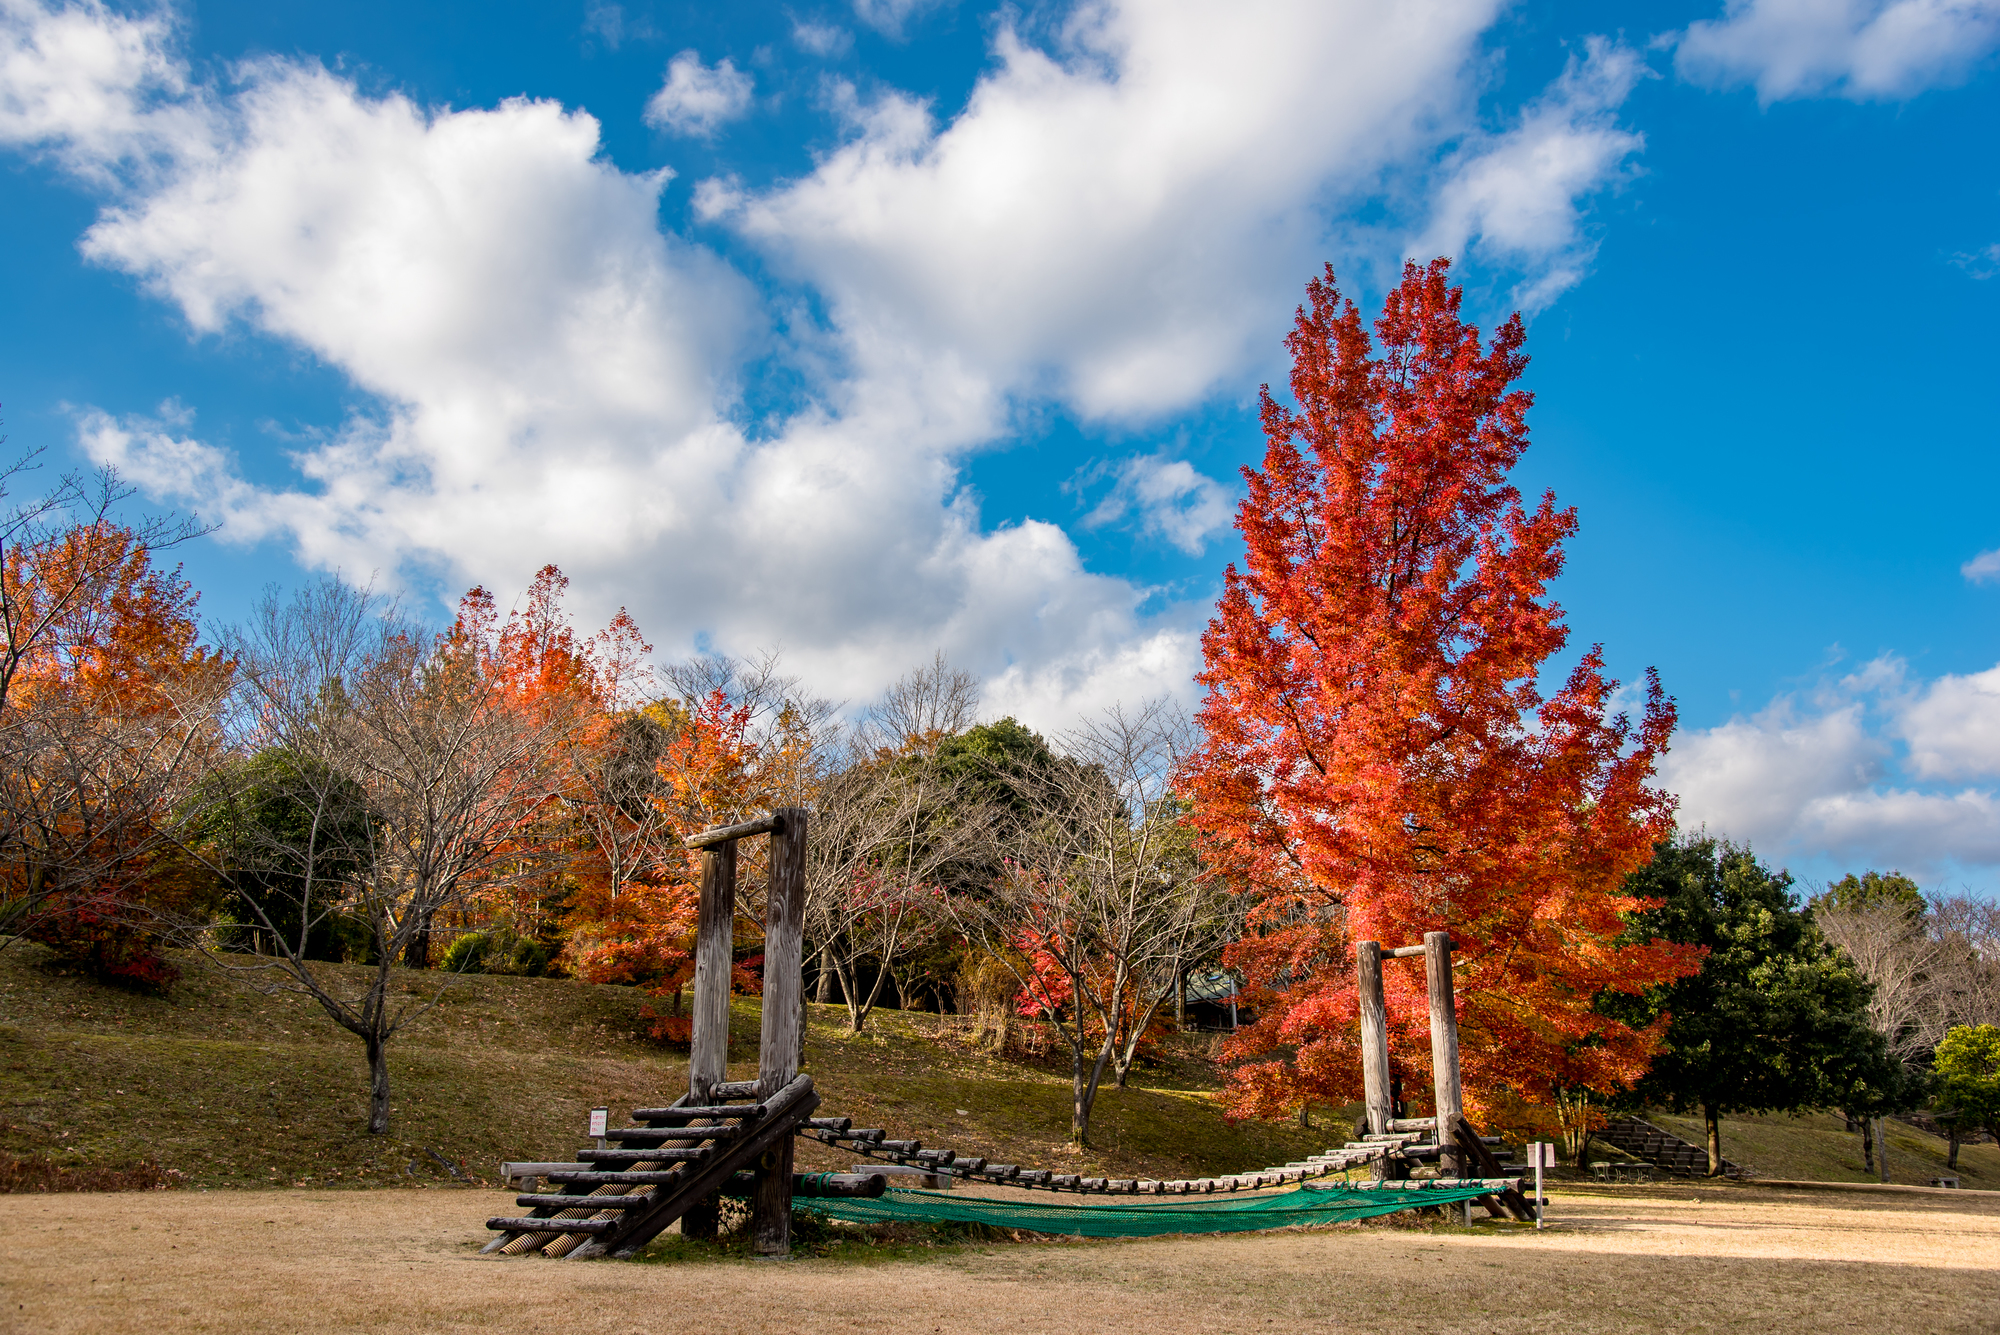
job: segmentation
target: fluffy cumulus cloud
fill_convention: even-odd
[[[649,125],[683,134],[704,137],[712,136],[722,125],[747,115],[753,103],[754,79],[749,73],[737,70],[727,57],[712,67],[702,65],[697,51],[681,51],[669,63],[665,82],[647,103],[643,117]]]
[[[708,214],[766,250],[772,269],[819,301],[825,323],[774,334],[771,295],[657,218],[667,173],[629,174],[606,158],[594,119],[545,100],[449,111],[371,94],[309,60],[267,60],[236,68],[226,86],[191,79],[166,19],[0,0],[0,137],[66,163],[108,200],[82,245],[92,260],[133,276],[203,332],[242,327],[300,348],[349,377],[366,406],[296,448],[296,486],[257,485],[183,413],[83,412],[81,443],[155,492],[223,520],[225,539],[285,541],[311,566],[518,589],[544,560],[561,562],[594,617],[625,601],[664,650],[775,648],[828,691],[859,699],[938,647],[988,679],[988,705],[1052,724],[1098,702],[1188,689],[1202,610],[1084,568],[1066,532],[1047,522],[985,527],[958,479],[965,454],[1005,435],[1022,402],[1055,398],[1089,419],[1144,420],[1195,402],[1241,375],[1288,310],[1345,203],[1377,197],[1396,171],[1427,181],[1442,149],[1464,137],[1497,0],[1432,0],[1400,6],[1248,3],[1228,9],[1178,0],[1085,5],[1041,47],[1000,23],[990,69],[948,125],[911,98],[829,85],[848,135],[808,176],[755,192],[711,181],[700,192]],[[1226,520],[1227,492],[1183,462],[1158,456],[1120,464],[1093,522],[1121,522],[1194,552]],[[1575,219],[1536,222],[1621,170],[1614,143],[1589,168],[1551,167],[1534,206],[1503,207],[1501,189],[1472,190],[1457,227],[1533,264],[1570,265]],[[670,129],[706,133],[749,104],[748,75],[682,54],[649,113]],[[1619,82],[1614,49],[1598,47],[1529,115],[1605,133]],[[737,379],[755,357],[792,357],[810,387],[809,404],[755,436],[742,429]],[[862,6],[862,20],[908,19],[913,6]]]
[[[1003,24],[994,41],[995,66],[951,123],[938,125],[925,104],[891,91],[867,103],[837,89],[854,136],[807,177],[755,195],[717,187],[703,195],[708,211],[766,249],[780,266],[826,294],[861,375],[919,374],[987,390],[1033,386],[1094,419],[1153,415],[1195,402],[1267,352],[1304,279],[1326,255],[1329,208],[1370,196],[1387,169],[1430,153],[1467,110],[1469,66],[1497,6],[1484,0],[1432,0],[1407,5],[1157,2],[1082,6],[1047,50]]]
[[[1762,102],[1833,94],[1856,100],[1908,98],[1934,87],[1957,84],[2000,46],[2000,0],[1729,0],[1722,19],[1692,23],[1678,43],[1675,66],[1685,78],[1710,86],[1754,85]]]
[[[203,107],[180,99],[187,90],[185,69],[166,52],[174,24],[163,11],[134,17],[112,13],[93,1],[49,11],[34,0],[0,0],[0,143],[53,153],[75,173],[107,183],[114,168],[189,139],[199,131]]]
[[[1199,555],[1212,535],[1226,529],[1232,521],[1231,497],[1227,489],[1186,462],[1160,454],[1130,458],[1114,469],[1096,468],[1085,477],[1086,484],[1111,474],[1114,485],[1083,519],[1084,526],[1092,529],[1121,524],[1131,526],[1144,536],[1160,539],[1191,555]]]
[[[1413,257],[1464,253],[1473,237],[1477,253],[1527,269],[1531,276],[1515,291],[1516,302],[1531,311],[1542,309],[1585,276],[1596,247],[1584,232],[1583,202],[1593,193],[1614,184],[1629,171],[1628,161],[1643,148],[1643,137],[1618,127],[1615,113],[1647,70],[1639,53],[1601,38],[1590,38],[1581,57],[1572,57],[1562,75],[1502,134],[1472,139],[1456,156],[1451,174],[1439,192],[1431,230],[1411,249]]]
[[[1662,770],[1665,782],[1682,797],[1681,822],[1746,841],[1776,857],[1832,858],[1938,876],[1966,869],[2000,867],[2000,802],[1992,783],[2000,778],[2000,668],[1914,683],[1900,660],[1886,657],[1804,694],[1781,696],[1758,714],[1678,735]]]

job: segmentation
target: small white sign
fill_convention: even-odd
[[[1555,1144],[1546,1142],[1539,1142],[1528,1145],[1529,1160],[1528,1167],[1550,1170],[1556,1167]]]
[[[588,1135],[593,1138],[603,1138],[606,1134],[608,1126],[608,1108],[593,1108],[590,1113]]]

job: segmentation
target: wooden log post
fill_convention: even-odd
[[[1382,1134],[1388,1131],[1391,1118],[1391,1082],[1382,968],[1382,952],[1378,941],[1362,940],[1356,946],[1362,1057],[1366,1114],[1369,1134]]]
[[[1465,1176],[1469,1167],[1456,1147],[1454,1138],[1463,1107],[1450,935],[1442,930],[1425,934],[1424,953],[1429,1001],[1437,1138],[1446,1149],[1439,1169],[1444,1175]]]
[[[689,1102],[696,1105],[710,1104],[726,1074],[732,977],[737,843],[729,839],[703,848],[692,1006],[692,1034],[689,1073]],[[718,1228],[719,1202],[713,1194],[689,1208],[682,1218],[682,1233],[689,1238],[713,1240]]]
[[[764,946],[764,981],[760,1043],[759,1086],[766,1095],[788,1084],[799,1072],[803,998],[802,958],[807,822],[806,809],[794,807],[775,811],[778,822],[772,834]],[[773,1147],[760,1165],[752,1212],[753,1248],[761,1256],[788,1255],[793,1169],[793,1137],[788,1136]]]

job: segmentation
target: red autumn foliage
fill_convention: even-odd
[[[1327,269],[1290,333],[1292,408],[1262,395],[1267,451],[1239,511],[1245,565],[1231,568],[1204,642],[1204,747],[1183,775],[1207,858],[1255,900],[1250,933],[1231,950],[1258,1020],[1235,1036],[1230,1106],[1237,1115],[1278,1116],[1309,1100],[1341,1102],[1360,1093],[1353,943],[1416,944],[1429,929],[1453,933],[1467,1103],[1475,1108],[1508,1087],[1540,1104],[1571,1087],[1617,1088],[1642,1073],[1661,1036],[1598,1016],[1591,1002],[1605,989],[1632,991],[1685,975],[1697,962],[1683,947],[1613,944],[1634,902],[1620,884],[1671,828],[1672,798],[1651,782],[1676,714],[1651,672],[1639,721],[1611,712],[1617,689],[1593,646],[1549,696],[1540,675],[1569,639],[1560,608],[1547,596],[1577,518],[1546,494],[1529,510],[1507,476],[1528,444],[1523,323],[1513,316],[1484,343],[1440,261],[1407,268],[1370,333]],[[1428,1087],[1427,1015],[1420,961],[1387,965],[1392,1048],[1411,1092]]]

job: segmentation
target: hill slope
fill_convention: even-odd
[[[48,1158],[65,1167],[121,1167],[151,1160],[201,1186],[362,1185],[449,1180],[441,1158],[489,1181],[501,1159],[567,1159],[581,1144],[589,1107],[603,1104],[618,1118],[634,1107],[670,1101],[685,1089],[685,1057],[644,1038],[637,990],[545,979],[400,973],[396,985],[423,997],[447,982],[440,1004],[391,1043],[392,1129],[386,1138],[365,1134],[366,1071],[361,1044],[302,996],[259,996],[187,959],[183,978],[166,998],[133,994],[50,972],[42,948],[19,941],[0,951],[0,1156]],[[1341,1118],[1316,1117],[1317,1129],[1224,1122],[1210,1097],[1217,1075],[1191,1038],[1168,1060],[1099,1098],[1091,1150],[1074,1153],[1066,1143],[1070,1089],[1066,1069],[1038,1069],[952,1045],[939,1016],[878,1011],[864,1035],[845,1035],[843,1009],[813,1007],[806,1062],[824,1094],[824,1111],[965,1152],[1101,1175],[1166,1177],[1254,1169],[1346,1139]],[[757,1001],[737,1000],[731,1075],[754,1075]],[[801,1145],[802,1168],[845,1167],[831,1149]]]

